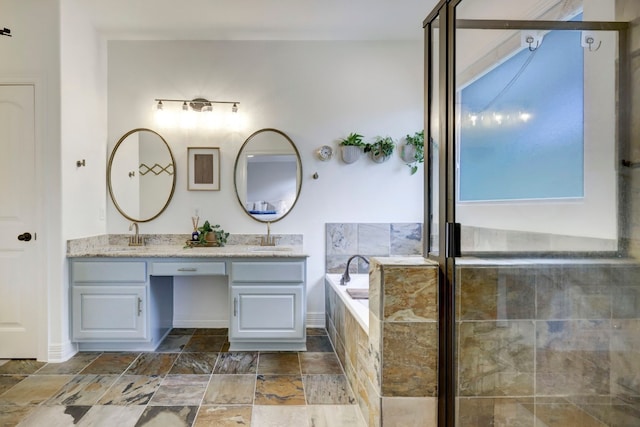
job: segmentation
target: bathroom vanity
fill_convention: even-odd
[[[78,344],[80,350],[123,350],[147,351],[154,350],[171,329],[173,320],[173,278],[177,276],[226,276],[229,290],[229,334],[230,350],[275,350],[305,351],[306,341],[306,256],[297,248],[275,247],[260,247],[236,245],[220,248],[206,248],[184,249],[180,247],[104,248],[69,255],[71,294],[71,339]]]

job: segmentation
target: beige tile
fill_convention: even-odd
[[[28,360],[9,360],[4,362],[0,367],[0,375],[28,374],[33,374],[47,364],[45,362],[41,362],[34,360],[26,359]]]
[[[134,427],[146,407],[142,405],[124,406],[116,406],[110,405],[106,406],[100,405],[92,406],[78,424],[79,427]]]
[[[225,336],[215,335],[193,335],[189,341],[185,346],[183,351],[190,352],[218,352],[222,351],[223,346],[227,340]]]
[[[48,405],[94,405],[98,400],[116,380],[118,377],[114,375],[77,375],[45,403]]]
[[[97,358],[79,373],[84,374],[115,374],[120,375],[134,362],[139,355],[139,353],[114,353],[104,353]]]
[[[70,359],[61,363],[48,363],[43,367],[37,371],[36,375],[54,375],[77,374],[85,368],[88,364],[92,362],[101,355],[101,353],[95,352],[79,352]]]
[[[459,326],[459,393],[463,396],[529,396],[534,394],[534,373],[535,329],[533,321],[486,321],[482,322],[462,322]]]
[[[305,396],[307,404],[355,404],[355,398],[352,393],[344,374],[332,375],[322,374],[324,375],[302,375]]]
[[[181,353],[174,363],[169,373],[172,375],[188,374],[197,375],[210,374],[212,373],[218,358],[218,353]]]
[[[220,352],[213,374],[244,374],[257,373],[258,353],[256,352]]]
[[[258,360],[258,374],[287,374],[300,375],[300,363],[298,353],[270,353],[260,352]]]
[[[381,390],[383,396],[404,397],[416,397],[435,396],[437,391],[437,326],[435,322],[426,323],[410,322],[406,323],[394,322],[384,322],[383,328],[383,348]]]
[[[27,377],[26,375],[0,375],[0,396],[2,394]]]
[[[51,397],[67,383],[73,379],[73,376],[67,375],[61,375],[59,376],[30,376],[22,381],[0,396],[0,405],[38,405]]]
[[[137,422],[136,426],[161,427],[167,426],[184,427],[191,427],[198,411],[198,406],[147,406]]]
[[[304,352],[299,353],[300,363],[302,374],[342,374],[342,368],[338,359],[335,353],[321,352],[317,353],[311,352]]]
[[[311,427],[306,406],[267,406],[255,405],[252,410],[251,427],[282,427],[286,426],[305,427]]]
[[[610,393],[611,367],[610,354],[610,346],[611,322],[607,320],[588,321],[583,320],[536,322],[537,335],[536,364],[536,389],[538,394],[555,396],[576,394],[577,389],[581,395],[605,395]]]
[[[162,382],[149,403],[152,406],[200,406],[209,381],[209,375],[168,375]]]
[[[357,405],[307,405],[307,410],[309,417],[311,427],[368,427]]]
[[[7,427],[16,426],[24,419],[34,410],[38,407],[34,406],[4,406],[0,405],[0,426]]]
[[[208,427],[212,426],[219,427],[227,427],[250,426],[252,417],[252,406],[207,406],[203,405],[200,408],[193,427]]]
[[[260,405],[302,405],[306,404],[302,379],[299,375],[258,375],[256,381],[255,399],[253,404]]]
[[[437,398],[433,397],[416,398],[408,397],[383,397],[381,412],[382,425],[386,427],[437,427]]]
[[[396,267],[384,266],[384,281],[383,320],[402,321],[412,321],[437,320],[437,295],[438,273],[435,268],[413,267]]]
[[[460,398],[458,401],[458,417],[460,425],[471,426],[500,426],[529,427],[534,425],[534,398]]]
[[[72,425],[76,425],[81,418],[90,410],[91,406],[69,406],[57,405],[55,406],[40,406],[33,410],[19,425],[21,427],[40,427],[44,426],[55,427],[62,427]]]
[[[245,404],[252,404],[254,400],[256,381],[256,374],[245,375],[233,374],[223,374],[219,375],[213,375],[204,395],[203,404],[212,405]]]
[[[118,379],[99,401],[98,403],[104,405],[121,405],[125,406],[132,405],[146,405],[149,401],[160,385],[162,378],[158,376],[124,375],[118,378]]]

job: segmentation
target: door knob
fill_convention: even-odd
[[[18,240],[27,242],[31,240],[32,239],[32,235],[28,232],[25,232],[25,233],[18,235]]]

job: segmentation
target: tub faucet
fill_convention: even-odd
[[[349,258],[347,262],[345,271],[341,278],[340,283],[342,285],[346,285],[351,279],[349,273],[349,269],[351,261],[355,258],[359,258],[364,261],[368,266],[369,264],[369,260],[363,256],[361,255],[354,255]]]

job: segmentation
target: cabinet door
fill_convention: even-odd
[[[146,288],[142,286],[73,286],[72,290],[73,324],[73,340],[78,341],[146,339],[146,309]]]
[[[303,284],[293,286],[289,284],[282,286],[271,285],[253,286],[231,286],[232,311],[229,334],[231,339],[245,339],[303,338],[304,334],[303,319]]]

